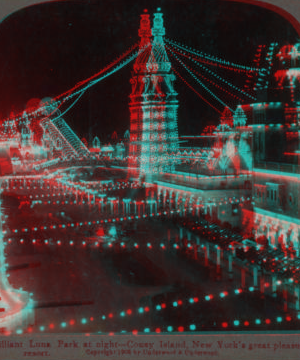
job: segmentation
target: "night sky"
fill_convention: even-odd
[[[283,45],[297,41],[298,37],[295,31],[287,21],[271,11],[247,4],[213,0],[163,0],[157,1],[115,0],[81,1],[72,1],[47,3],[30,7],[13,14],[0,24],[0,107],[1,118],[8,116],[12,110],[16,112],[23,110],[31,99],[36,98],[55,97],[97,72],[139,41],[138,32],[140,15],[146,7],[152,16],[158,6],[162,8],[167,37],[193,48],[233,62],[251,66],[258,45],[276,41]],[[107,142],[114,129],[121,137],[129,127],[129,95],[131,91],[130,80],[132,64],[123,69],[91,88],[64,118],[80,136],[88,139],[89,129],[103,141]],[[207,105],[178,79],[175,86],[179,96],[178,126],[180,135],[197,134],[208,124],[218,123],[219,114]],[[245,78],[226,73],[229,80],[242,86]],[[210,100],[200,86],[186,78],[197,91]],[[183,76],[187,73],[174,62],[175,67]],[[222,111],[222,106],[212,100],[213,105]],[[238,104],[231,100],[230,106]]]

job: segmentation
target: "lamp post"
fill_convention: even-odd
[[[108,198],[107,198],[110,203],[110,213],[113,214],[114,214],[114,201],[117,199],[114,197],[110,197]]]
[[[123,198],[123,210],[124,214],[130,214],[130,207],[131,199]]]
[[[101,212],[105,211],[104,210],[104,205],[105,207],[104,203],[104,200],[106,196],[106,194],[98,194],[99,200],[99,207]]]
[[[75,199],[77,205],[78,203],[78,197],[79,185],[75,184],[74,186],[75,190],[75,195],[76,201]]]

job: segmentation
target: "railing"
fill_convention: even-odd
[[[91,157],[82,158],[62,159],[58,158],[42,162],[34,163],[29,167],[29,171],[31,170],[42,171],[46,169],[51,170],[60,168],[64,168],[78,166],[82,167],[85,166],[98,166],[100,165],[105,166],[105,163],[103,159],[98,157],[94,157],[90,156]]]
[[[286,164],[274,162],[260,162],[254,167],[256,168],[270,170],[281,172],[285,172],[292,173],[300,174],[300,165],[296,164]]]
[[[193,165],[186,165],[182,164],[177,166],[176,165],[176,170],[182,172],[186,173],[187,175],[194,176],[198,176],[196,175],[203,176],[219,176],[236,175],[240,175],[240,173],[234,171],[234,169],[230,169],[229,171],[226,170],[224,171],[220,169],[210,169],[206,167],[201,164],[192,166]]]
[[[187,173],[176,173],[171,174],[160,174],[155,177],[158,181],[162,181],[178,185],[191,187],[197,189],[205,189],[214,188],[219,182],[220,184],[219,186],[224,186],[226,189],[226,177],[220,179],[219,175],[216,174],[212,175],[210,174],[206,176],[201,175],[197,176],[197,174]],[[230,177],[230,189],[240,189],[240,181],[237,181],[234,185],[231,180],[235,178],[235,175],[226,175]],[[241,175],[243,180],[251,180],[253,174],[243,174],[236,176],[237,180]],[[221,174],[224,176],[226,174]],[[222,185],[221,182],[225,184]]]

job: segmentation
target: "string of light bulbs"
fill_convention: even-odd
[[[217,96],[201,82],[186,66],[172,51],[171,49],[170,52],[176,59],[196,81],[197,82],[213,97],[222,104],[225,108],[227,107],[233,112],[234,112],[233,109],[232,109],[226,104]]]
[[[229,95],[242,102],[244,100],[238,96],[234,94],[233,94],[216,83],[211,80],[190,67],[186,65],[186,66],[189,70],[193,72],[198,76],[202,78],[204,80],[210,83],[214,86],[221,90],[225,93]],[[204,70],[206,70],[210,73],[212,73],[209,69],[205,69],[203,66]],[[221,78],[216,74],[213,75],[219,79]],[[179,55],[181,55],[181,54],[173,50],[173,51]],[[223,80],[224,82],[226,81],[224,80]],[[241,89],[240,91],[242,92]]]
[[[187,58],[192,61],[198,66],[200,67],[211,75],[215,77],[230,87],[249,97],[254,100],[256,100],[256,98],[237,87],[228,81],[224,79],[220,76],[203,65],[198,63],[194,58],[188,55],[182,51],[176,51],[173,47],[172,52],[173,50],[176,54],[181,55]],[[166,48],[170,49],[167,45]]]
[[[64,93],[57,96],[51,104],[45,104],[44,106],[25,113],[25,117],[35,116],[38,112],[42,112],[48,108],[56,108],[54,112],[66,101],[79,94],[86,91],[90,87],[94,85],[108,76],[121,69],[130,62],[135,59],[139,52],[135,52],[129,59],[130,60],[125,61],[117,66],[113,71],[109,72],[109,75],[104,76],[99,79],[92,81],[94,79],[104,73],[112,67],[119,63],[121,60],[127,56],[138,47],[138,43],[129,48],[130,49],[126,51],[119,57],[101,70],[89,78],[76,84],[73,88]],[[14,120],[16,121],[20,121],[24,119],[24,111],[15,116],[13,119],[9,118],[2,121],[10,121]],[[82,89],[75,92],[74,91],[87,83],[88,83],[88,85]]]
[[[214,106],[207,100],[198,92],[178,73],[174,67],[172,67],[172,69],[174,72],[187,86],[199,97],[212,108],[221,115],[222,115],[222,111],[219,110]]]
[[[85,87],[79,90],[72,93],[63,99],[60,105],[60,106],[68,100],[69,100],[78,95],[77,99],[61,114],[53,119],[50,120],[52,121],[57,120],[67,113],[79,100],[87,90],[98,83],[121,69],[127,65],[137,57],[138,53],[139,52],[136,52],[126,60],[118,65],[117,67],[107,73],[96,80],[90,81],[88,83]],[[54,111],[45,117],[39,120],[42,121],[46,119],[47,119],[57,111],[57,109],[54,110]]]
[[[241,65],[226,61],[210,55],[204,53],[194,49],[194,50],[188,48],[188,47],[166,38],[165,37],[165,41],[169,44],[181,49],[185,50],[187,52],[197,56],[201,58],[204,58],[220,64],[226,65],[232,67],[232,71],[235,68],[239,69],[242,71],[248,71],[255,72],[259,71],[259,69],[247,66]]]

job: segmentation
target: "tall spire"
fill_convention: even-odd
[[[143,14],[141,14],[140,25],[138,32],[139,37],[141,38],[139,48],[139,53],[137,58],[134,64],[134,70],[136,73],[141,71],[143,72],[147,71],[146,65],[149,58],[150,53],[151,49],[151,39],[150,39],[152,35],[151,31],[150,16],[147,12],[146,8]]]
[[[155,39],[159,41],[163,41],[163,38],[162,38],[165,34],[165,30],[163,22],[163,15],[160,11],[162,10],[160,8],[156,8],[158,12],[154,14],[154,18],[153,25],[152,33]]]
[[[139,55],[134,65],[134,72],[130,81],[132,85],[132,90],[129,107],[130,111],[130,131],[129,164],[129,168],[138,168],[139,172],[148,176],[165,172],[169,172],[175,169],[174,155],[178,147],[177,115],[178,101],[176,98],[177,94],[174,88],[173,84],[175,77],[171,70],[171,64],[166,53],[163,36],[165,35],[165,29],[163,23],[163,15],[159,8],[154,15],[154,20],[152,32],[150,26],[149,15],[145,14],[141,15],[141,24],[139,32],[141,39]],[[149,40],[153,34],[153,41]]]
[[[171,64],[168,57],[166,52],[163,38],[165,34],[165,30],[163,22],[163,15],[159,7],[154,15],[153,25],[152,32],[153,38],[152,49],[151,54],[148,61],[147,68],[149,72],[169,72],[171,68]]]
[[[139,37],[141,37],[140,48],[145,46],[150,45],[151,29],[150,22],[150,18],[149,20],[150,15],[147,13],[147,9],[145,9],[144,12],[144,14],[141,14],[140,25],[140,27],[138,33]]]

